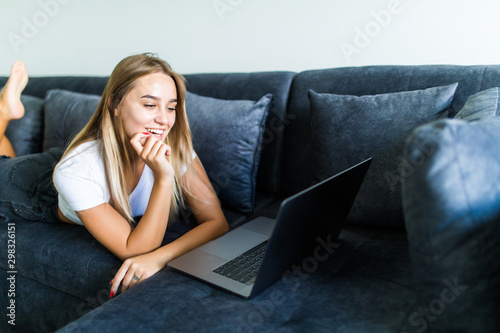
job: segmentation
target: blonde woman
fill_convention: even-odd
[[[143,281],[165,267],[168,261],[225,233],[229,229],[219,202],[200,161],[193,150],[190,131],[184,106],[185,86],[183,77],[172,70],[166,62],[149,53],[126,57],[116,67],[109,78],[98,107],[88,124],[71,142],[54,171],[54,183],[57,190],[57,206],[51,214],[63,222],[83,225],[103,245],[124,262],[112,281],[110,298],[116,294],[120,285],[122,292]],[[199,225],[171,243],[161,246],[168,222],[185,203],[189,205]],[[15,106],[25,83],[11,76],[12,83],[19,81],[14,94]]]

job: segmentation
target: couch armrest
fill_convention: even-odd
[[[404,156],[408,166],[403,173],[403,204],[411,256],[421,303],[417,311],[411,314],[408,321],[420,329],[436,331],[459,331],[474,332],[494,331],[499,328],[500,296],[500,201],[500,118],[492,118],[472,123],[459,120],[442,120],[420,127],[408,138]]]

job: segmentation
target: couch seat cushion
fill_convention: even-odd
[[[82,226],[76,226],[63,223],[54,223],[15,221],[16,245],[16,268],[18,274],[74,296],[85,299],[90,295],[95,295],[105,288],[122,263],[110,252],[94,239],[92,235]],[[2,244],[6,243],[7,233],[0,234]],[[5,268],[3,260],[0,266]]]
[[[287,275],[251,300],[245,300],[166,268],[148,280],[116,297],[62,329],[58,332],[126,330],[131,327],[146,332],[176,331],[183,332],[274,332],[278,331],[303,332],[331,331],[346,332],[399,332],[408,312],[413,308],[417,295],[413,287],[412,273],[406,238],[403,232],[348,229],[342,232],[338,241],[329,249],[333,251],[327,260],[323,260],[326,250],[321,251],[321,259],[309,258]]]
[[[109,282],[114,276],[122,264],[120,260],[97,241],[88,231],[85,227],[63,223],[30,222],[17,220],[4,221],[0,220],[1,224],[14,223],[16,239],[16,269],[18,274],[47,286],[84,300],[97,295],[107,302],[109,295]],[[189,212],[185,212],[174,222],[170,223],[164,237],[163,244],[171,242],[186,232],[193,228],[195,222],[191,221]],[[7,247],[2,247],[0,251],[0,267],[7,269]],[[0,233],[0,240],[1,244],[7,244],[8,233]]]

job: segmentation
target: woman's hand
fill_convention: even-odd
[[[142,282],[152,276],[165,267],[166,264],[157,253],[155,251],[141,255],[125,260],[120,268],[111,282],[110,299],[117,293],[120,283],[122,286],[121,291],[123,292]]]
[[[174,169],[166,157],[171,155],[171,147],[170,147],[162,141],[147,132],[139,132],[132,137],[130,141],[131,144],[138,155],[149,167],[157,178],[165,177],[174,178]]]

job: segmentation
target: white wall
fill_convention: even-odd
[[[0,0],[0,75],[7,75],[11,64],[16,59],[22,59],[28,64],[29,75],[108,75],[119,60],[130,54],[149,51],[156,52],[181,73],[286,70],[297,71],[311,69],[350,66],[390,64],[500,64],[500,43],[497,39],[500,31],[500,0],[463,1],[459,0],[143,0]]]

